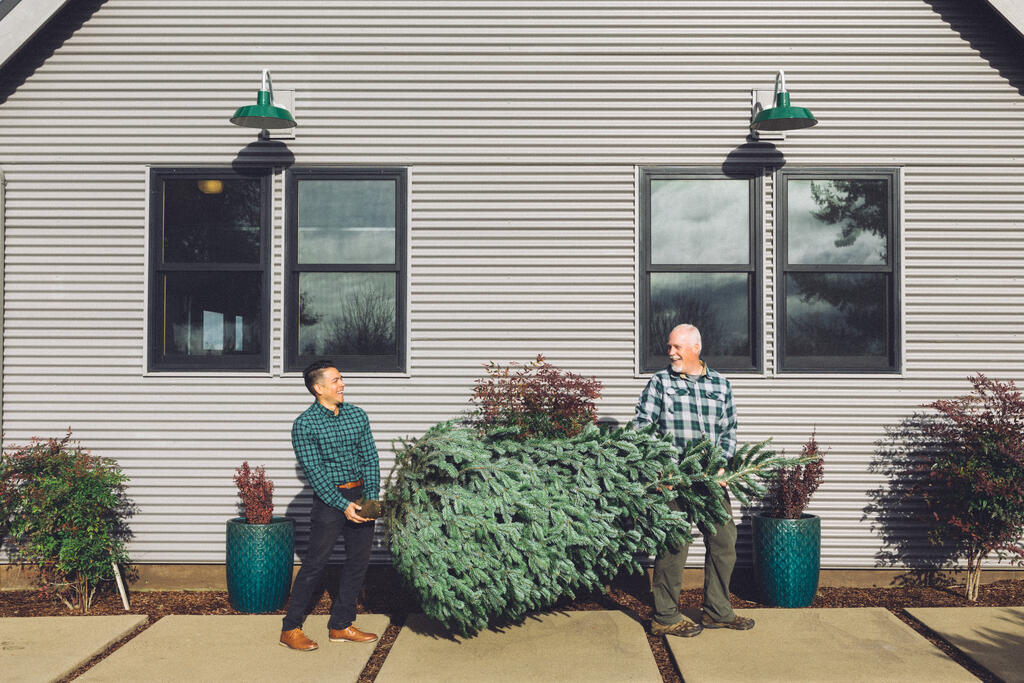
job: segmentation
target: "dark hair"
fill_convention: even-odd
[[[330,368],[337,368],[336,364],[328,360],[319,360],[313,362],[305,368],[303,372],[304,382],[307,389],[315,398],[316,394],[313,385],[319,381],[324,370]]]

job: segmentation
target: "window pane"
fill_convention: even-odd
[[[651,181],[651,261],[656,264],[745,264],[750,262],[750,210],[749,201],[750,181],[727,179],[672,179]]]
[[[261,328],[262,274],[253,272],[217,273],[203,272],[166,273],[162,276],[163,296],[165,302],[163,354],[194,356],[259,355],[262,351]]]
[[[795,264],[862,264],[883,265],[887,263],[886,251],[889,209],[889,186],[886,180],[792,180],[788,180],[788,262]]]
[[[299,277],[299,355],[392,355],[396,353],[396,275],[392,273],[301,273]]]
[[[885,303],[887,273],[788,273],[786,277],[786,310],[785,353],[787,365],[812,366],[825,364],[833,368],[857,368],[888,367],[889,361]],[[840,364],[836,359],[841,357],[845,360]]]
[[[164,179],[163,257],[164,263],[258,263],[260,259],[260,225],[262,180],[258,178],[222,179]]]
[[[672,328],[681,323],[692,323],[701,331],[704,358],[742,357],[749,360],[751,352],[748,273],[652,273],[650,283],[649,353],[656,357],[665,356],[668,336]]]
[[[395,262],[396,184],[395,180],[299,180],[298,185],[298,263],[374,264]]]

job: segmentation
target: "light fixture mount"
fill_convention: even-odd
[[[791,106],[790,95],[785,86],[785,74],[781,69],[777,74],[775,88],[775,106],[754,113],[750,127],[753,132],[776,132],[802,129],[816,125],[818,121],[808,108]]]
[[[265,130],[294,128],[298,124],[288,109],[274,105],[272,80],[268,69],[263,69],[262,74],[262,80],[256,104],[239,107],[229,121],[238,126]]]

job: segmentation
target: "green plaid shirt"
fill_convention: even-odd
[[[675,445],[681,452],[687,443],[705,437],[722,448],[728,458],[735,453],[737,423],[730,383],[724,376],[707,367],[706,373],[695,380],[676,372],[669,367],[652,375],[637,403],[634,423],[639,427],[656,424],[660,433],[672,435]]]
[[[341,484],[362,479],[365,498],[378,499],[380,482],[379,459],[366,412],[350,403],[340,403],[338,416],[315,400],[312,405],[295,419],[291,432],[293,449],[305,476],[318,498],[330,506],[344,510],[349,503],[336,486]]]

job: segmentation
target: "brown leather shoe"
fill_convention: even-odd
[[[374,641],[379,637],[375,634],[363,632],[353,625],[343,630],[335,629],[329,629],[329,638],[331,642],[369,642]]]
[[[300,628],[285,631],[281,631],[280,644],[294,650],[303,651],[312,651],[318,649],[318,644],[306,636]]]

